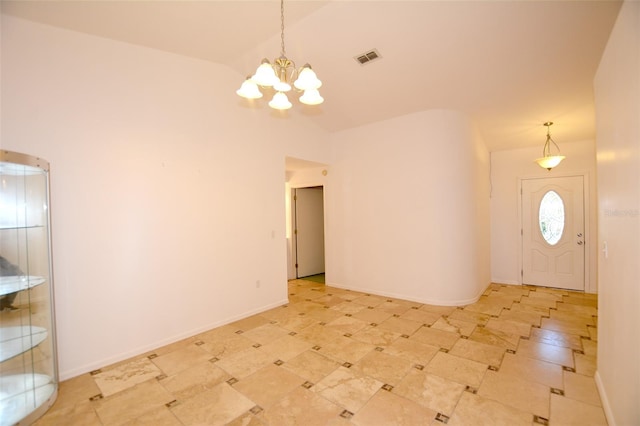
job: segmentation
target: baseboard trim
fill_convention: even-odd
[[[389,297],[425,304],[440,306],[463,306],[477,302],[484,293],[490,284],[488,284],[475,296],[467,299],[453,300],[446,300],[448,301],[429,299],[424,299],[397,293],[380,291],[375,289],[363,288],[354,288],[333,283],[327,283],[329,286],[347,290],[370,294],[378,296]]]
[[[616,426],[615,420],[607,394],[598,371],[595,372],[594,378],[600,397],[605,415],[607,421],[609,426]]]
[[[520,282],[511,280],[496,279],[492,279],[492,283],[510,285],[522,285]]]
[[[230,323],[246,318],[289,303],[288,297],[283,300],[266,305],[216,322],[196,328],[150,344],[138,347],[132,350],[79,367],[62,371],[60,371],[60,381],[67,380],[80,375],[129,359],[179,341]]]

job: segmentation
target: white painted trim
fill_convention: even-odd
[[[522,285],[522,283],[517,281],[509,280],[504,279],[492,278],[491,282],[496,284],[513,285]]]
[[[293,171],[286,171],[286,163],[285,166],[285,181],[286,197],[285,203],[289,208],[285,215],[287,221],[291,219],[290,226],[285,225],[288,234],[286,250],[291,254],[286,256],[287,267],[287,280],[291,280],[296,279],[297,273],[295,266],[295,246],[296,242],[295,235],[295,215],[294,190],[304,188],[319,187],[323,187],[323,201],[324,211],[323,216],[325,235],[324,233],[325,253],[325,274],[328,268],[327,261],[327,201],[327,177],[329,166],[328,164],[310,162],[307,160],[301,160],[310,164],[316,164],[316,167],[310,165],[308,168],[300,169]],[[306,172],[314,171],[320,172],[310,177]],[[296,158],[287,156],[287,158]]]
[[[289,184],[290,188],[288,193],[290,200],[291,230],[290,228],[291,236],[287,241],[289,245],[288,249],[291,254],[291,262],[287,264],[287,274],[288,280],[297,279],[298,272],[296,269],[295,264],[297,261],[297,239],[295,234],[297,222],[296,211],[295,191],[298,189],[312,188],[321,187],[323,195],[323,218],[322,216],[324,231],[323,237],[324,251],[324,269],[326,274],[327,268],[326,262],[327,256],[327,246],[326,242],[327,226],[326,204],[327,206],[326,186],[324,182],[317,184]],[[292,276],[289,276],[290,272]]]
[[[289,303],[288,298],[281,301],[270,304],[239,315],[232,316],[224,320],[220,321],[185,332],[162,340],[155,343],[139,347],[135,349],[79,367],[65,371],[60,371],[60,380],[63,381],[100,368],[131,358],[135,357],[162,347],[216,328],[266,311]]]
[[[591,228],[590,224],[591,216],[590,205],[591,201],[590,194],[590,176],[588,171],[558,173],[548,177],[538,176],[518,176],[517,196],[518,200],[517,206],[518,216],[518,224],[520,229],[523,230],[522,209],[522,180],[542,179],[581,176],[583,179],[583,201],[584,231],[585,239],[587,246],[585,250],[584,269],[584,293],[597,293],[597,283],[592,283],[591,276],[591,267],[590,244],[597,244],[597,238],[594,237],[593,242],[591,236]],[[523,236],[521,231],[519,238],[519,249],[517,254],[518,262],[518,269],[523,270]],[[520,273],[518,284],[522,284],[523,278]],[[593,260],[597,261],[597,258]]]
[[[333,283],[327,283],[326,285],[333,287],[356,292],[369,294],[378,296],[389,297],[430,305],[443,306],[462,306],[471,304],[477,302],[484,293],[490,284],[487,284],[479,294],[473,298],[461,300],[448,301],[425,299],[421,299],[391,292],[385,292],[363,288],[352,288],[347,286],[343,286]]]
[[[594,378],[596,385],[597,389],[599,393],[606,419],[609,426],[617,426],[605,389],[598,371],[595,372]]]

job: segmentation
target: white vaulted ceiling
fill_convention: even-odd
[[[444,108],[464,111],[475,119],[489,150],[497,150],[544,144],[546,130],[542,123],[550,120],[555,122],[551,132],[558,143],[595,138],[593,78],[621,3],[613,0],[513,1],[338,1],[285,1],[285,37],[287,56],[300,66],[309,61],[323,82],[322,93],[326,102],[315,109],[296,105],[290,112],[292,118],[301,113],[329,131],[337,131],[427,109]],[[1,1],[2,13],[47,24],[227,65],[238,72],[238,87],[246,75],[253,73],[263,56],[272,59],[280,55],[280,1],[86,1]],[[374,48],[378,50],[383,58],[361,66],[353,57]]]

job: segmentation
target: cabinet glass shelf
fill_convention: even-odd
[[[0,426],[19,425],[30,425],[54,403],[57,396],[58,378],[53,300],[53,284],[50,236],[49,203],[49,164],[44,160],[23,154],[0,150],[0,412]]]
[[[53,397],[58,386],[51,382],[51,377],[41,374],[18,374],[20,375],[0,376],[0,426],[7,426],[14,425],[23,419],[25,413],[30,413]]]
[[[23,353],[35,347],[44,341],[48,335],[46,328],[35,326],[11,326],[9,327],[0,327],[0,362],[3,362]]]
[[[37,276],[0,276],[0,297],[8,294],[13,293],[32,288],[45,282],[45,278]]]
[[[13,230],[28,229],[43,228],[43,226],[42,225],[24,226],[4,226],[0,225],[0,231],[5,230]]]

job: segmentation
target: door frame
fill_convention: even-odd
[[[291,264],[287,266],[287,274],[289,277],[289,272],[293,272],[293,278],[288,279],[297,279],[297,268],[295,268],[295,262],[297,261],[296,246],[297,243],[295,234],[296,220],[295,221],[296,213],[295,211],[296,207],[294,200],[295,189],[299,189],[321,187],[323,196],[323,218],[322,216],[324,231],[323,235],[324,247],[324,254],[325,274],[327,267],[327,255],[326,232],[327,226],[326,203],[327,200],[326,187],[325,183],[318,183],[316,184],[305,182],[306,183],[290,184],[288,188],[288,196],[290,197],[289,214],[291,218],[291,228],[286,231],[291,236],[290,247],[289,247],[291,258]],[[293,270],[289,270],[290,266]]]
[[[292,234],[292,259],[295,272],[295,278],[300,280],[298,264],[298,236],[297,232],[298,224],[297,195],[297,190],[304,189],[320,188],[322,192],[322,225],[323,229],[322,236],[322,248],[323,246],[322,254],[323,258],[322,262],[323,268],[323,274],[326,269],[326,252],[325,223],[325,206],[324,185],[313,185],[311,186],[295,186],[291,188],[291,196]]]
[[[523,229],[524,225],[523,221],[522,200],[523,196],[522,191],[522,181],[536,179],[549,179],[581,176],[583,179],[583,198],[584,232],[585,249],[584,258],[584,292],[596,292],[598,288],[592,288],[591,281],[591,266],[592,261],[591,252],[591,245],[597,244],[596,238],[592,238],[591,221],[590,179],[589,172],[574,172],[558,173],[554,170],[552,176],[537,175],[533,176],[519,176],[517,179],[517,190],[518,236],[519,245],[518,256],[518,281],[519,285],[523,285],[523,252],[524,246]]]

